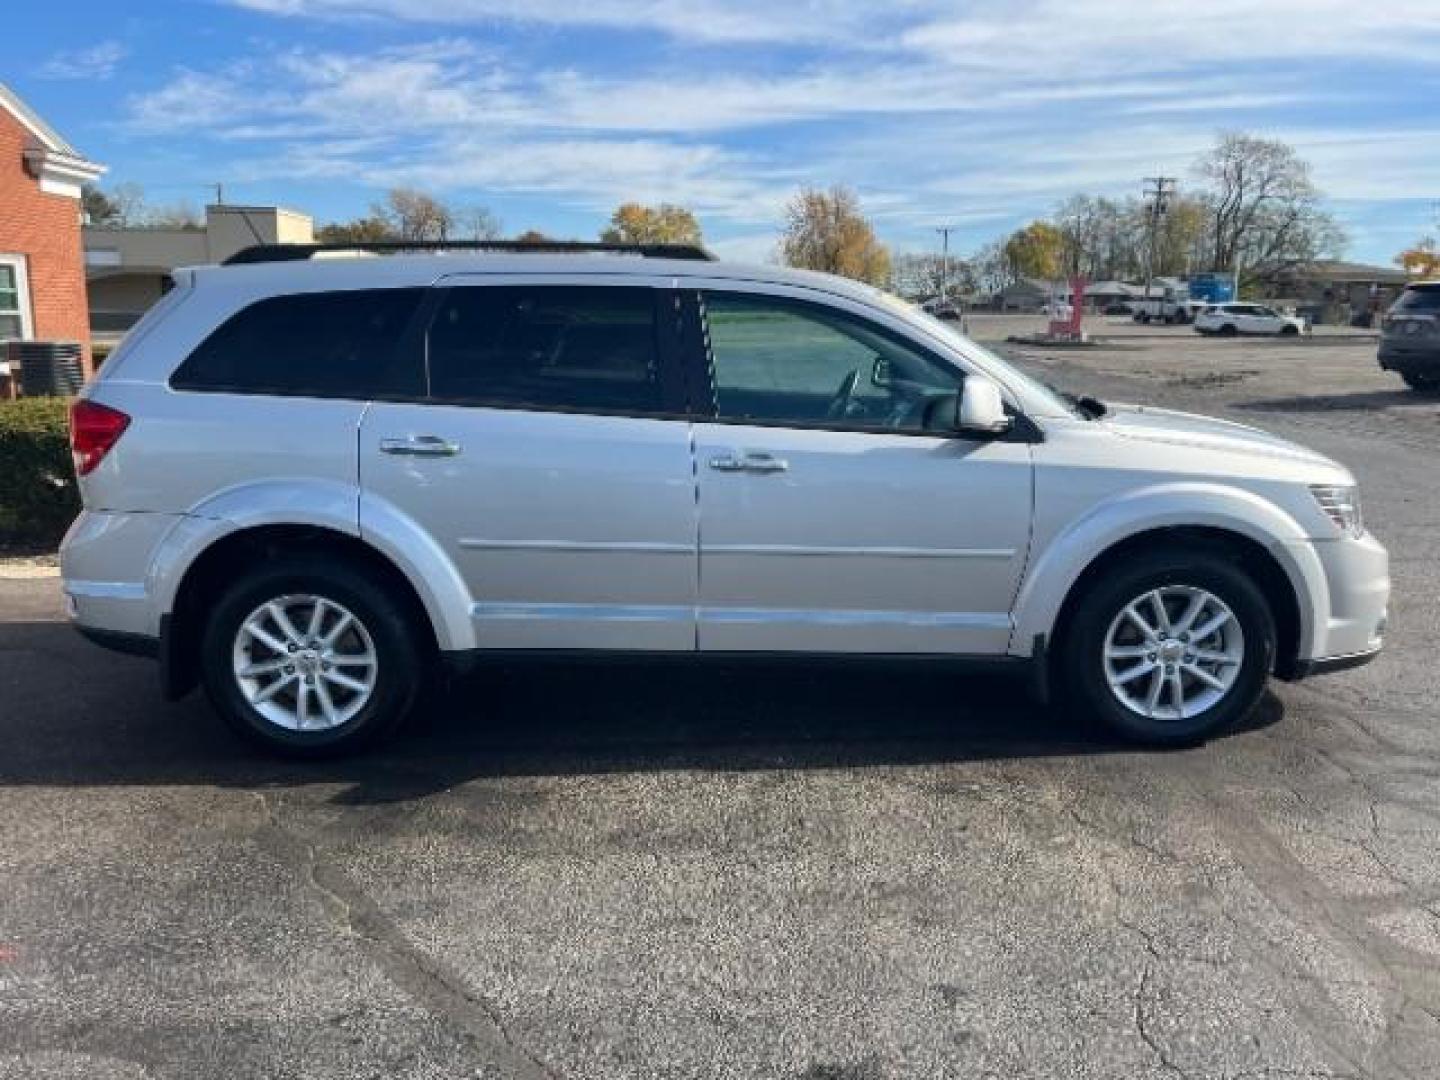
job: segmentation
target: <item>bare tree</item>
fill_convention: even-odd
[[[434,196],[414,188],[397,187],[388,191],[383,202],[372,207],[372,215],[384,220],[397,238],[409,241],[443,241],[449,239],[455,230],[455,219],[452,211]]]
[[[975,288],[975,276],[969,262],[952,256],[947,261],[942,255],[933,253],[906,253],[896,255],[892,260],[891,288],[908,299],[919,301],[941,296],[948,293],[952,299]]]
[[[489,240],[498,239],[502,234],[502,226],[498,217],[483,205],[472,204],[455,208],[452,212],[456,232],[462,239],[481,240]]]
[[[1288,144],[1240,133],[1223,134],[1215,147],[1195,163],[1196,172],[1212,185],[1207,201],[1210,262],[1215,269],[1248,269],[1254,277],[1272,280],[1323,255],[1334,253],[1344,246],[1344,235],[1334,218],[1320,207],[1320,194],[1311,180],[1309,167]]]

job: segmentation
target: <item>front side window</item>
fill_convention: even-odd
[[[710,292],[704,298],[716,412],[720,419],[789,425],[921,431],[945,429],[946,401],[953,407],[962,374],[871,323],[818,304],[759,295]]]
[[[504,407],[626,413],[661,413],[665,405],[655,327],[653,294],[650,288],[617,286],[467,286],[451,288],[439,304],[428,332],[427,355],[431,397],[438,400]]]
[[[1432,286],[1424,287],[1409,287],[1402,294],[1395,306],[1396,310],[1411,311],[1435,311],[1440,310],[1440,287]]]
[[[278,296],[259,301],[233,315],[194,350],[170,380],[175,389],[355,398],[420,395],[422,370],[419,358],[401,344],[423,294],[423,289],[376,289]]]

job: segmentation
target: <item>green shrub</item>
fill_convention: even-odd
[[[66,529],[81,507],[68,442],[68,399],[38,397],[0,402],[0,544],[50,547],[57,545]]]

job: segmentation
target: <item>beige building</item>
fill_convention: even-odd
[[[164,293],[168,273],[177,267],[220,262],[240,250],[257,244],[313,242],[313,221],[308,215],[278,207],[249,207],[224,204],[206,206],[204,227],[188,229],[84,227],[83,236],[91,329],[98,334],[117,333],[127,329]]]

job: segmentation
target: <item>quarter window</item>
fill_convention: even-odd
[[[468,286],[451,288],[438,307],[428,332],[427,353],[431,397],[440,400],[505,407],[625,413],[660,413],[665,408],[655,326],[653,290],[644,287]]]
[[[749,294],[707,293],[705,307],[717,416],[722,419],[808,426],[873,428],[917,431],[945,427],[943,404],[952,406],[962,375],[875,325],[821,305]]]
[[[421,364],[417,352],[401,345],[424,289],[382,289],[276,296],[253,304],[229,318],[187,358],[170,381],[176,389],[354,398],[419,396],[423,391]]]

